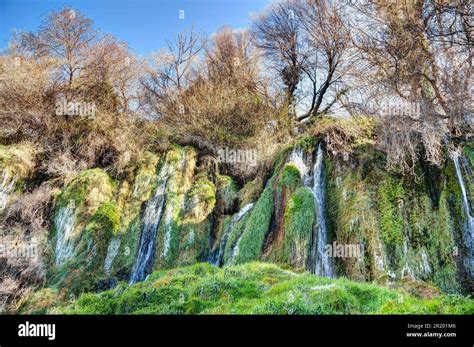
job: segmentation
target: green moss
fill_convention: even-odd
[[[239,193],[238,192],[237,186],[233,180],[230,176],[221,175],[217,175],[216,180],[216,193],[217,203],[219,210],[221,214],[225,214],[233,211],[237,201]]]
[[[138,251],[138,247],[140,236],[141,228],[140,218],[137,216],[129,225],[128,229],[117,237],[120,237],[120,244],[119,249],[116,256],[113,261],[111,270],[109,272],[112,277],[117,275],[121,278],[128,277],[129,272],[132,268],[135,262],[136,256]]]
[[[121,182],[117,195],[117,209],[120,214],[120,220],[118,229],[115,237],[120,238],[120,245],[116,256],[113,260],[111,269],[109,271],[110,276],[118,276],[123,278],[133,266],[138,248],[138,244],[140,235],[140,214],[143,206],[150,198],[156,189],[157,183],[157,171],[163,163],[157,155],[149,152],[144,152],[135,165],[133,172],[125,180]]]
[[[245,230],[246,225],[249,218],[251,214],[248,214],[243,218],[235,225],[230,234],[227,241],[225,246],[224,259],[224,264],[230,264],[235,259],[232,259],[233,251],[236,247],[237,243]]]
[[[462,204],[462,194],[455,167],[454,163],[450,160],[446,166],[443,171],[443,175],[445,179],[445,188],[448,195],[447,196],[448,202],[452,210],[452,214],[455,220],[459,220],[461,221],[465,220],[464,211]]]
[[[293,189],[302,184],[301,180],[300,173],[298,169],[294,164],[288,163],[284,165],[284,166],[279,179],[278,181],[279,187],[286,187],[293,188]]]
[[[317,137],[305,135],[295,141],[294,147],[298,146],[309,152],[313,150],[319,140]]]
[[[344,274],[353,279],[364,281],[378,280],[386,275],[387,269],[382,267],[380,260],[386,262],[384,249],[380,239],[380,216],[377,205],[377,187],[378,179],[373,179],[377,172],[373,167],[365,168],[361,165],[357,169],[341,166],[335,161],[331,170],[327,170],[326,184],[327,188],[326,196],[327,200],[328,226],[329,231],[335,235],[335,242],[342,244],[358,244],[364,246],[365,252],[364,258],[342,258],[340,262],[336,263],[339,272]]]
[[[381,237],[384,243],[388,245],[399,245],[403,242],[404,234],[403,218],[401,214],[401,210],[404,196],[404,189],[401,181],[397,181],[390,177],[381,183],[378,190],[379,206],[381,217],[380,223],[381,225]]]
[[[282,269],[274,265],[262,263],[248,263],[244,265],[221,268],[216,268],[208,264],[196,264],[192,266],[153,273],[146,281],[128,287],[123,283],[111,290],[97,294],[84,294],[76,302],[53,307],[50,312],[73,314],[375,314],[383,313],[452,314],[474,314],[474,300],[457,295],[440,295],[430,299],[422,299],[401,291],[393,290],[372,284],[353,282],[343,278],[337,280],[317,277],[306,273],[298,274]]]
[[[112,202],[107,202],[102,204],[94,215],[92,219],[94,222],[99,224],[103,228],[111,231],[115,234],[119,227],[120,219],[120,215],[116,204]]]
[[[57,266],[51,267],[48,276],[50,285],[57,289],[65,288],[71,295],[94,289],[101,275],[109,241],[119,228],[120,214],[116,205],[113,201],[114,183],[106,173],[100,169],[93,169],[82,172],[70,182],[58,197],[55,206],[55,221],[59,220],[57,215],[66,209],[71,209],[74,216],[73,229],[67,240],[68,246],[72,248],[72,254]],[[57,222],[56,221],[51,236],[52,250],[56,251],[58,237],[66,237],[62,235],[58,235]]]
[[[234,261],[237,264],[257,260],[260,255],[265,237],[269,227],[272,214],[274,208],[272,183],[266,188],[263,192],[260,198],[251,212],[240,240],[238,243],[238,253]]]
[[[108,199],[112,196],[114,188],[114,183],[110,177],[101,169],[96,168],[96,169],[85,170],[75,177],[60,194],[55,204],[55,209],[61,208],[68,205],[71,200],[74,202],[79,219],[90,217],[92,215],[102,202]]]
[[[290,264],[295,268],[305,268],[309,255],[314,222],[316,217],[315,213],[314,196],[310,188],[302,187],[297,189],[295,193],[290,198],[285,211],[285,226],[284,255],[282,261]]]
[[[165,165],[169,165],[171,172],[166,185],[166,201],[163,213],[157,234],[156,245],[156,257],[155,268],[168,268],[174,266],[179,256],[181,239],[183,238],[182,226],[184,222],[195,223],[201,223],[198,219],[202,220],[206,213],[213,209],[215,202],[215,187],[206,177],[198,177],[194,186],[194,203],[186,202],[188,194],[193,195],[191,191],[193,187],[193,179],[196,163],[196,151],[190,147],[183,147],[175,146],[166,154]],[[196,208],[195,216],[200,217],[195,220],[189,214],[190,219],[186,222],[186,216],[187,212],[191,213],[196,206],[202,208]]]
[[[178,248],[176,251],[176,258],[174,262],[175,265],[187,265],[195,263],[205,258],[209,251],[210,246],[209,243],[211,227],[210,216],[216,203],[216,189],[213,183],[204,175],[199,175],[193,184],[186,197],[185,208],[182,212],[182,216],[179,216],[179,233]]]
[[[464,148],[464,152],[469,161],[472,168],[474,168],[474,141],[471,141],[466,144]]]
[[[240,199],[240,204],[239,208],[241,208],[248,204],[253,202],[257,200],[262,191],[264,187],[264,181],[261,176],[257,176],[254,180],[246,183],[239,193]]]
[[[216,203],[216,187],[206,176],[199,176],[196,180],[187,195],[186,209],[184,212],[184,221],[189,222],[199,223],[205,220],[212,211]]]
[[[86,291],[92,291],[96,289],[100,280],[104,278],[103,270],[103,266],[107,253],[108,245],[111,239],[118,229],[119,216],[115,204],[110,202],[106,202],[100,206],[82,231],[80,240],[75,247],[75,256],[61,266],[56,271],[52,273],[50,284],[56,289],[66,288],[69,295],[76,295]]]

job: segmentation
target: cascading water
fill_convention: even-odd
[[[172,223],[173,219],[173,213],[174,211],[170,208],[166,210],[165,217],[165,221],[166,231],[163,240],[163,249],[161,255],[161,256],[164,260],[167,257],[171,247],[171,236],[173,225]]]
[[[76,219],[75,214],[75,200],[70,200],[67,206],[61,207],[54,221],[56,233],[55,260],[56,267],[63,264],[73,256],[74,250],[73,232],[75,224]]]
[[[242,208],[238,213],[233,216],[229,224],[225,230],[221,239],[217,252],[211,255],[209,262],[210,263],[216,266],[223,266],[223,261],[224,253],[228,238],[233,229],[242,218],[243,218],[250,212],[254,205],[253,203],[249,203]]]
[[[237,240],[237,241],[231,252],[230,256],[229,257],[229,263],[231,264],[235,264],[235,260],[238,255],[239,255],[240,249],[240,242],[242,239],[243,233],[242,233]]]
[[[403,244],[403,250],[402,248],[403,254],[403,258],[405,261],[404,265],[401,271],[401,278],[415,279],[414,273],[410,266],[408,262],[408,249],[409,241],[407,236],[405,236]]]
[[[461,190],[462,194],[462,202],[466,216],[465,229],[465,243],[469,252],[467,262],[467,266],[470,270],[472,276],[474,273],[474,218],[471,214],[470,204],[467,191],[463,177],[460,162],[460,157],[459,153],[452,153],[451,156],[453,160],[455,167],[457,176]]]
[[[423,249],[421,253],[421,254],[420,273],[425,276],[431,273],[431,267],[429,263],[429,258],[426,249]]]
[[[309,186],[311,182],[311,163],[312,159],[301,146],[295,146],[290,155],[288,161],[295,165],[299,172],[305,186]]]
[[[312,191],[314,195],[317,222],[313,230],[313,246],[310,264],[311,271],[318,276],[331,277],[335,277],[331,260],[324,250],[327,243],[327,228],[324,210],[325,202],[325,187],[323,173],[323,151],[320,143],[319,145],[313,171],[313,184]]]
[[[158,186],[152,199],[148,201],[144,214],[142,222],[138,253],[136,259],[130,278],[129,283],[130,284],[145,280],[146,276],[152,269],[156,246],[155,243],[158,227],[160,222],[165,201],[165,191],[166,185],[169,175],[166,163],[165,163],[158,176]]]
[[[108,274],[109,276],[113,261],[117,255],[121,244],[121,239],[117,237],[117,238],[112,239],[108,247],[107,252],[106,258],[104,262],[104,271],[107,276]]]
[[[11,176],[8,171],[4,171],[2,175],[2,178],[0,182],[0,211],[4,209],[6,207],[10,194],[13,192],[16,181],[15,177]]]

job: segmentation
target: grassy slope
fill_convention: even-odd
[[[273,264],[255,263],[219,268],[203,263],[187,267],[155,272],[144,282],[136,284],[130,287],[123,283],[111,290],[97,294],[83,294],[77,301],[66,306],[62,305],[49,309],[49,313],[84,314],[370,314],[374,313],[389,314],[393,313],[448,314],[474,314],[474,300],[455,295],[442,295],[429,299],[421,299],[409,294],[405,291],[397,291],[372,284],[355,282],[341,278],[337,280],[317,277],[306,273],[299,274],[282,269]]]

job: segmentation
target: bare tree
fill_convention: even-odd
[[[206,51],[206,60],[208,79],[214,83],[218,83],[221,80],[227,80],[231,83],[239,83],[244,87],[256,90],[257,88],[259,68],[258,53],[250,41],[250,36],[247,30],[233,31],[227,27],[223,27],[213,36],[212,43]]]
[[[252,31],[255,45],[263,51],[266,56],[273,63],[274,67],[278,72],[285,87],[286,91],[286,98],[285,102],[289,110],[290,115],[294,115],[295,103],[295,94],[302,77],[302,70],[303,58],[301,50],[301,41],[299,37],[301,33],[301,25],[296,14],[299,5],[297,1],[289,0],[285,0],[271,5],[256,17],[254,21]]]
[[[344,76],[343,59],[348,49],[350,41],[350,35],[339,9],[331,0],[284,0],[271,6],[258,16],[254,24],[253,31],[255,43],[274,64],[279,73],[286,88],[286,102],[292,115],[296,115],[295,107],[299,106],[300,111],[297,120],[305,122],[312,117],[328,112],[337,101],[341,94],[345,92],[344,88],[336,88]],[[297,97],[297,88],[300,92],[300,101]],[[309,102],[302,103],[301,100],[309,98]],[[306,106],[307,110],[303,111]]]
[[[145,102],[149,105],[156,114],[160,115],[162,106],[164,102],[172,97],[178,97],[181,92],[187,87],[193,72],[193,64],[196,63],[200,53],[205,47],[205,41],[202,35],[192,29],[189,31],[184,31],[178,35],[173,42],[167,41],[167,49],[158,51],[159,52],[151,57],[152,63],[145,76],[142,80],[142,84],[145,92]]]
[[[380,140],[381,146],[388,154],[388,163],[390,167],[409,171],[421,156],[438,165],[443,159],[442,146],[451,139],[471,130],[465,128],[467,115],[472,115],[472,90],[473,72],[472,61],[473,47],[472,43],[473,7],[470,2],[461,0],[448,4],[442,1],[426,0],[408,2],[369,1],[369,6],[359,7],[357,11],[360,18],[355,42],[368,64],[368,69],[364,71],[363,78],[378,86],[387,98],[394,97],[405,102],[421,104],[421,116],[411,113],[391,115],[384,118]]]
[[[341,94],[345,93],[345,88],[336,88],[337,84],[342,82],[347,64],[344,60],[350,44],[350,34],[339,9],[334,2],[323,0],[306,0],[303,6],[299,7],[299,16],[303,27],[305,31],[305,39],[308,47],[305,59],[302,68],[310,82],[311,88],[311,100],[308,111],[297,119],[301,121],[313,116],[324,114],[337,102]],[[332,96],[330,101],[325,102],[325,98],[332,92]]]
[[[82,13],[71,8],[65,8],[58,12],[53,11],[46,16],[37,34],[29,33],[24,33],[24,42],[34,51],[36,55],[47,55],[58,58],[62,64],[62,71],[67,82],[71,88],[74,80],[84,68],[84,52],[93,42],[97,36],[97,32],[93,27],[93,23],[91,19],[85,17]]]
[[[130,50],[127,44],[118,40],[114,36],[106,35],[95,43],[90,49],[86,59],[86,67],[83,78],[88,83],[84,83],[84,93],[90,92],[90,87],[94,85],[108,84],[114,92],[111,96],[117,98],[119,105],[115,105],[117,109],[127,114],[138,109],[139,105],[138,101],[139,97],[140,84],[139,82],[144,70],[143,64]]]

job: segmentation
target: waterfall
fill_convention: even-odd
[[[9,195],[13,192],[16,180],[15,177],[11,177],[8,171],[4,170],[6,171],[3,171],[2,178],[0,182],[0,211],[2,211],[6,206],[8,201]]]
[[[311,182],[311,167],[310,169],[312,158],[306,152],[302,147],[297,145],[293,149],[287,161],[295,165],[299,172],[305,186],[309,186]]]
[[[409,258],[408,251],[408,245],[409,241],[407,236],[405,234],[404,238],[403,247],[402,252],[403,250],[403,257],[405,262],[400,274],[401,274],[401,278],[415,279],[414,273],[409,264],[408,263],[408,256]]]
[[[239,245],[244,233],[242,233],[237,240],[237,241],[231,252],[230,256],[229,257],[229,263],[231,264],[235,264],[235,260],[238,255],[239,255],[240,249]]]
[[[163,249],[161,255],[161,256],[164,260],[167,257],[171,247],[171,235],[173,227],[173,213],[174,213],[173,209],[169,208],[168,208],[165,213],[165,221],[166,231],[163,240]]]
[[[465,229],[465,243],[469,252],[467,268],[470,269],[471,275],[474,271],[474,218],[471,214],[470,207],[467,190],[464,181],[461,169],[460,160],[460,155],[457,153],[453,153],[451,154],[455,167],[457,176],[461,190],[462,194],[462,202],[466,216]]]
[[[378,271],[383,272],[385,271],[385,263],[382,255],[378,253],[378,252],[374,250],[373,256],[375,267]]]
[[[431,273],[431,268],[429,262],[428,253],[427,255],[426,249],[423,249],[421,255],[420,273],[426,276],[427,275],[430,273]]]
[[[108,247],[107,252],[106,258],[104,264],[104,271],[107,276],[108,274],[109,276],[113,261],[118,253],[121,243],[121,239],[117,237],[117,238],[112,239]]]
[[[223,266],[223,261],[224,253],[228,238],[233,229],[242,218],[243,218],[250,212],[254,205],[254,203],[249,203],[242,208],[238,213],[233,216],[229,224],[225,229],[218,248],[216,253],[210,255],[209,262],[216,266]]]
[[[330,277],[335,277],[331,260],[324,250],[327,243],[327,228],[324,210],[325,204],[325,187],[323,173],[323,151],[320,143],[319,145],[313,171],[313,184],[312,191],[314,195],[317,222],[313,230],[313,247],[310,268],[313,273],[319,276]]]
[[[152,269],[156,246],[155,244],[158,227],[160,222],[165,201],[165,190],[167,181],[169,176],[167,163],[165,163],[158,176],[158,186],[152,199],[147,202],[147,204],[142,221],[139,247],[136,259],[130,278],[129,283],[132,284],[144,280],[146,276]]]
[[[75,200],[70,200],[67,206],[61,207],[57,215],[54,220],[54,224],[56,232],[55,261],[56,266],[59,266],[63,264],[73,256],[74,248],[73,233],[76,219],[75,214]]]

